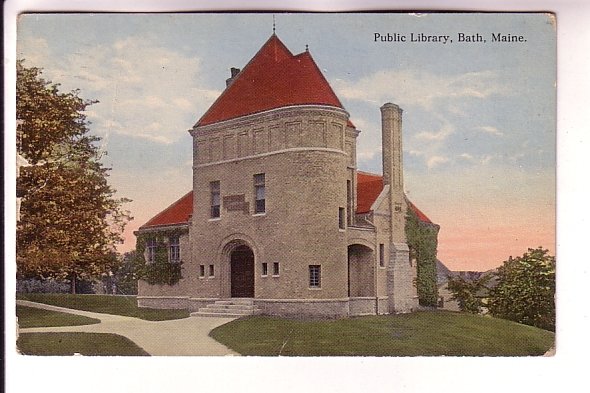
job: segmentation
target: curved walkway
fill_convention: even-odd
[[[30,328],[19,329],[19,333],[46,332],[77,332],[100,333],[112,333],[127,337],[151,355],[160,356],[164,355],[181,356],[201,356],[240,355],[216,341],[208,335],[211,330],[236,318],[200,317],[192,316],[184,319],[161,321],[148,321],[132,317],[90,312],[78,310],[21,300],[17,300],[18,305],[74,314],[99,319],[101,323],[92,325]]]

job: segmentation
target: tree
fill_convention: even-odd
[[[405,229],[407,241],[410,251],[410,259],[416,261],[417,267],[417,275],[416,282],[419,304],[423,306],[436,307],[438,299],[437,274],[436,263],[438,226],[434,224],[421,222],[416,214],[409,208],[406,216]]]
[[[490,292],[488,307],[490,313],[494,316],[549,330],[555,330],[555,276],[556,264],[555,257],[548,255],[548,251],[540,247],[536,249],[529,249],[523,256],[514,258],[510,257],[497,271],[498,284]]]
[[[457,301],[461,311],[477,314],[481,313],[482,309],[485,305],[484,299],[486,299],[488,291],[487,284],[492,276],[485,274],[480,277],[472,280],[461,277],[463,276],[450,277],[447,286],[452,295],[452,299]]]
[[[107,182],[109,168],[105,168],[100,161],[101,155],[98,145],[100,138],[89,134],[89,124],[84,113],[87,107],[97,102],[84,100],[78,96],[79,90],[61,94],[57,85],[42,79],[40,68],[26,68],[21,60],[17,64],[17,151],[32,165],[22,169],[17,185],[17,195],[22,197],[21,218],[17,225],[17,276],[21,278],[53,278],[70,280],[73,293],[78,279],[96,279],[118,264],[114,246],[122,241],[122,233],[126,224],[131,218],[128,212],[123,210],[122,205],[130,200],[115,198],[115,191]]]

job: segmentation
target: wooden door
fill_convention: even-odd
[[[246,246],[240,246],[231,253],[231,297],[254,298],[254,255],[251,249]]]

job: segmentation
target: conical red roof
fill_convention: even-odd
[[[246,66],[213,104],[197,123],[197,127],[281,107],[295,105],[316,104],[332,106],[343,109],[342,104],[324,77],[308,51],[294,56],[274,33]]]

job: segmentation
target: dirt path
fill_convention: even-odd
[[[191,317],[183,319],[164,321],[148,321],[131,317],[91,312],[71,309],[44,304],[21,300],[17,300],[18,305],[74,314],[99,319],[102,323],[91,325],[55,327],[31,328],[19,329],[19,333],[42,332],[78,332],[101,333],[113,333],[127,337],[151,355],[160,356],[164,355],[185,356],[206,356],[239,355],[210,337],[208,335],[211,330],[230,321],[235,318],[197,317]]]

